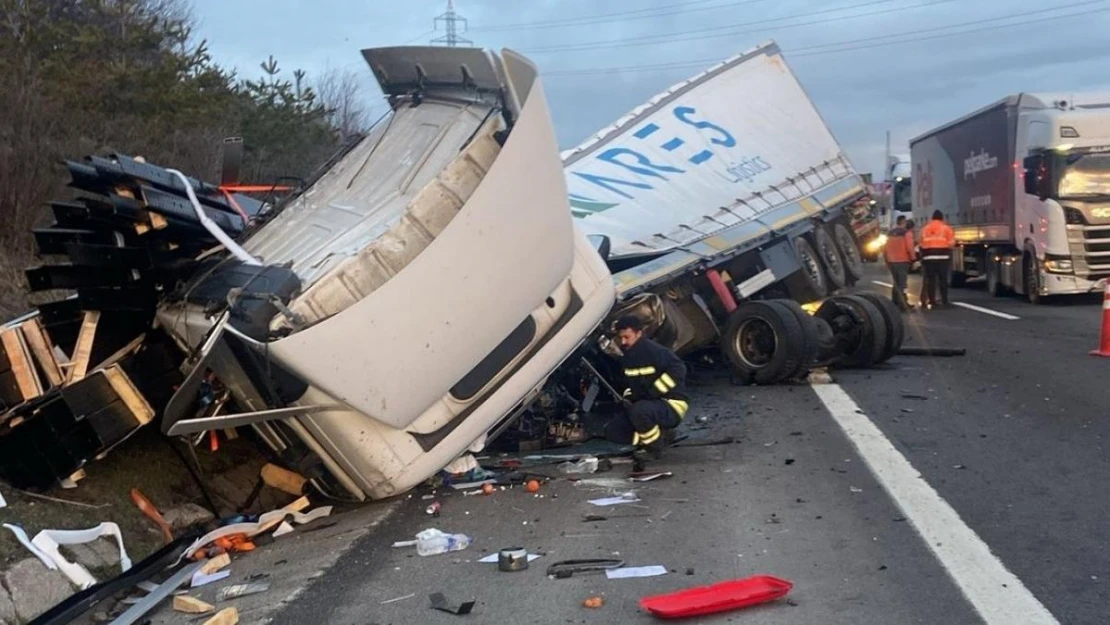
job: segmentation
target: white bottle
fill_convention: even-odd
[[[416,535],[417,551],[420,556],[436,555],[453,551],[459,551],[467,548],[471,541],[469,537],[463,534],[446,534],[437,529],[426,529]]]

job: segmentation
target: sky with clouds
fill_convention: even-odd
[[[793,70],[857,168],[863,172],[882,170],[886,130],[890,130],[895,153],[908,153],[908,138],[1010,94],[1022,91],[1082,91],[1110,88],[1110,36],[1110,0],[673,0],[456,0],[456,11],[468,20],[467,38],[483,48],[512,48],[529,56],[548,76],[544,79],[561,147],[568,149],[660,91],[713,63],[773,38],[778,42]],[[433,33],[433,18],[444,12],[447,0],[191,0],[198,25],[197,36],[207,39],[215,59],[247,76],[258,75],[258,63],[273,53],[284,68],[317,72],[330,67],[365,74],[364,96],[376,111],[386,110],[359,53],[361,48],[425,43],[444,32]]]

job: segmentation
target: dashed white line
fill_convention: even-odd
[[[880,281],[876,280],[871,281],[877,285],[882,286],[886,288],[894,288],[893,284]]]
[[[961,520],[958,514],[926,481],[882,433],[842,388],[835,384],[818,384],[811,387],[853,444],[874,475],[912,524],[970,603],[988,625],[1059,625],[1054,616],[992,552],[985,542]]]
[[[1019,320],[1020,317],[1010,314],[962,302],[951,302],[956,306],[1008,320]]]

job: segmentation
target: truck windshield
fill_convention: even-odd
[[[911,179],[907,177],[895,182],[893,186],[893,211],[908,212],[912,210]]]
[[[1110,154],[1071,154],[1066,159],[1065,166],[1060,179],[1058,190],[1060,198],[1070,198],[1104,196],[1110,196]]]

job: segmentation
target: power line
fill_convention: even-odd
[[[929,40],[974,33],[993,31],[1016,26],[1041,23],[1047,21],[1082,16],[1110,11],[1110,7],[1059,15],[1053,15],[1024,21],[966,30],[950,33],[943,33],[921,37],[913,37],[919,34],[996,22],[1013,19],[1018,16],[1002,16],[906,32],[855,39],[782,51],[794,58],[826,54]],[[574,76],[619,73],[642,71],[655,71],[704,67],[708,64],[721,62],[721,58],[712,58],[660,64],[573,70],[560,70],[542,73],[544,77],[557,76]],[[1024,16],[1037,15],[1049,12],[1075,8],[1088,5],[1104,3],[1108,0],[1090,0],[1070,5],[1026,12]],[[876,41],[881,39],[894,39],[894,41]]]
[[[719,31],[748,26],[766,25],[789,20],[895,2],[900,0],[869,0],[868,2],[781,17],[714,27],[655,35],[552,46],[525,50],[526,53],[565,52],[653,45],[731,36],[753,32],[753,29],[720,33]],[[783,25],[779,28],[786,28],[816,25],[920,8],[929,8],[957,0],[936,0],[910,6],[899,6],[868,12]],[[692,37],[680,37],[683,35],[699,35]],[[706,35],[712,31],[719,34]]]
[[[487,32],[532,29],[541,29],[598,24],[612,22],[623,22],[632,20],[667,16],[768,2],[770,0],[746,0],[732,1],[716,6],[689,9],[679,8],[716,2],[721,0],[694,0],[675,4],[670,7],[657,7],[591,15],[574,18],[569,18],[523,23],[497,25],[475,28],[475,31]]]
[[[454,0],[447,0],[447,7],[446,12],[434,18],[433,23],[434,27],[438,32],[438,26],[440,21],[444,22],[446,31],[445,35],[431,40],[431,44],[441,43],[449,47],[457,47],[460,43],[472,46],[473,41],[459,36],[459,25],[463,26],[461,32],[466,32],[468,25],[467,20],[456,12],[454,6]]]

